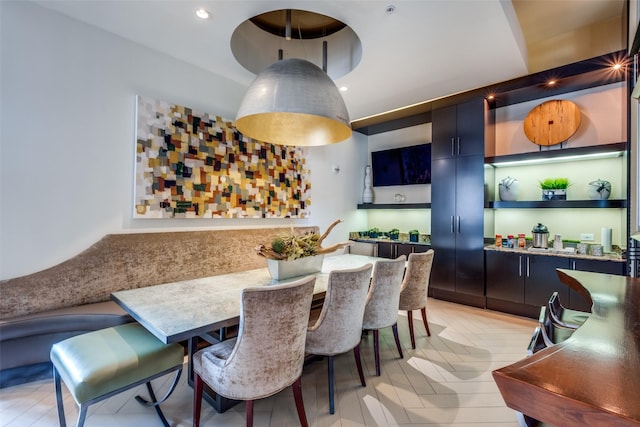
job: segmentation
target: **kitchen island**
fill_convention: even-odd
[[[537,352],[532,356],[493,372],[493,376],[508,407],[551,425],[574,426],[597,425],[640,426],[640,401],[637,394],[640,386],[640,279],[614,275],[559,269],[558,274],[563,283],[574,290],[590,294],[593,304],[590,317],[568,340]]]

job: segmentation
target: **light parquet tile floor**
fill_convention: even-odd
[[[524,358],[536,322],[532,320],[437,300],[429,299],[427,310],[432,336],[426,337],[419,311],[414,313],[417,349],[411,350],[405,313],[400,314],[398,324],[405,359],[399,359],[390,327],[382,330],[380,334],[382,372],[380,377],[375,376],[372,333],[363,337],[361,347],[367,387],[360,387],[352,352],[335,358],[336,397],[336,414],[330,415],[328,409],[326,361],[321,360],[305,365],[302,381],[305,406],[310,427],[395,426],[431,427],[436,426],[489,426],[518,427],[515,412],[506,407],[490,372]],[[43,380],[0,390],[0,427],[50,427],[58,425],[53,380]],[[101,402],[90,407],[86,427],[149,427],[162,425],[154,411],[138,404],[133,398],[136,394],[147,395],[146,388],[142,386]],[[299,426],[291,390],[286,388],[280,394],[255,402],[254,426]],[[172,426],[192,426],[192,391],[183,375],[176,391],[162,407]],[[201,426],[241,426],[245,424],[245,406],[242,402],[221,415],[204,402]],[[67,423],[73,426],[78,412],[75,404],[63,385]],[[154,385],[164,391],[170,381],[169,376],[155,381]]]

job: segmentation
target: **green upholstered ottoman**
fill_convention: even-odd
[[[164,344],[138,323],[130,323],[79,335],[54,344],[49,355],[52,362],[60,426],[66,427],[62,398],[61,385],[61,378],[80,407],[77,423],[78,427],[83,426],[88,406],[130,388],[146,383],[151,399],[147,401],[138,396],[136,398],[139,402],[155,408],[164,425],[169,426],[159,406],[173,392],[180,376],[183,364],[184,350],[179,344]],[[176,370],[174,383],[162,399],[157,400],[150,383],[152,379],[168,374]]]

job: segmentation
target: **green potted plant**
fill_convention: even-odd
[[[547,178],[539,182],[539,185],[542,191],[542,200],[566,200],[567,190],[570,185],[568,178]]]
[[[419,231],[415,229],[413,230],[411,230],[408,232],[410,241],[413,242],[418,242],[419,240]]]
[[[380,232],[379,228],[375,227],[371,228],[370,228],[368,232],[370,238],[375,238],[379,237]]]
[[[395,228],[389,230],[387,234],[388,234],[389,238],[393,240],[398,240],[399,238],[399,229]]]

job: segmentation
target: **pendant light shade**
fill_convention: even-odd
[[[296,58],[291,58],[276,62],[257,75],[248,90],[240,106],[236,119],[236,128],[248,137],[265,142],[282,145],[299,146],[313,146],[326,145],[342,141],[350,137],[352,132],[348,112],[338,89],[334,83],[324,71],[308,61]]]

